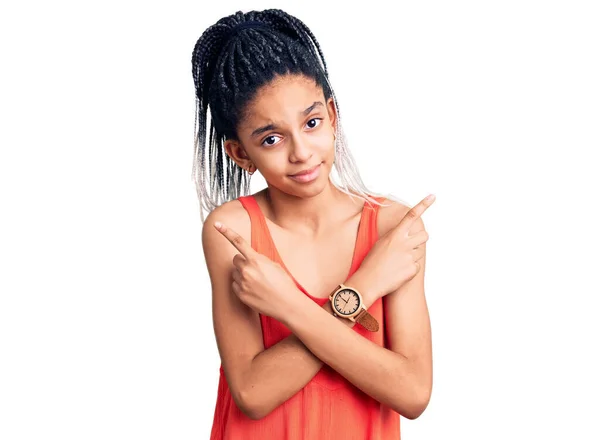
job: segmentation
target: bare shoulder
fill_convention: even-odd
[[[251,223],[247,212],[239,200],[235,199],[224,203],[213,210],[205,219],[202,230],[202,234],[203,246],[210,247],[224,243],[222,234],[214,228],[214,223],[218,221],[237,232],[243,239],[250,243],[251,237]]]
[[[377,223],[378,227],[379,237],[384,235],[401,221],[412,208],[412,207],[400,202],[386,198],[385,198],[382,204],[390,206],[382,206],[379,208],[378,219]],[[425,229],[422,218],[420,216],[414,223],[410,230],[411,234]]]
[[[202,246],[206,263],[210,277],[213,282],[216,274],[229,267],[231,262],[237,251],[218,230],[214,227],[214,223],[218,221],[222,223],[240,235],[243,239],[249,243],[251,242],[251,224],[249,216],[240,201],[236,199],[224,203],[216,208],[207,215],[202,226]]]

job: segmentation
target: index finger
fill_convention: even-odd
[[[398,226],[400,228],[404,228],[409,229],[412,225],[435,200],[435,195],[430,194],[407,212],[407,213],[400,222]]]
[[[254,251],[250,245],[236,232],[232,229],[219,222],[215,222],[214,225],[217,230],[226,238],[230,241],[230,242],[245,258],[249,258]]]

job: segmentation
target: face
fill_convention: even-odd
[[[237,164],[246,169],[252,163],[251,171],[258,169],[270,186],[290,195],[305,197],[317,194],[327,185],[334,158],[334,139],[336,116],[333,98],[326,101],[320,87],[311,79],[297,75],[286,75],[275,79],[272,83],[261,88],[253,100],[248,104],[246,114],[238,128],[239,142],[230,140],[226,141],[225,146],[227,153]],[[315,170],[302,176],[296,175],[307,170]]]

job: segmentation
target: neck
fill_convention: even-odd
[[[321,231],[330,230],[332,224],[337,224],[356,214],[357,209],[362,208],[361,200],[352,198],[335,187],[329,179],[327,186],[318,194],[308,197],[300,197],[290,195],[270,186],[265,191],[265,201],[268,211],[268,216],[272,222],[285,229],[309,237],[319,235]]]

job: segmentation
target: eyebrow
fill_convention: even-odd
[[[269,124],[262,127],[256,129],[251,133],[251,137],[254,138],[267,131],[278,128],[275,124]],[[323,107],[324,105],[323,103],[319,101],[315,101],[314,103],[304,110],[300,112],[299,113],[304,116],[306,116],[307,115],[317,107]]]

